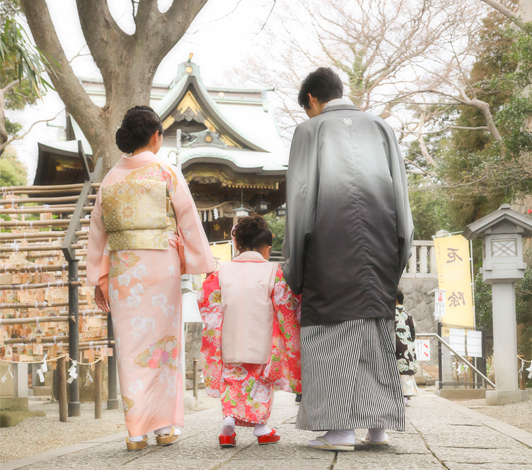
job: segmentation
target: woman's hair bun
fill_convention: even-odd
[[[127,153],[133,153],[138,146],[138,142],[127,128],[120,127],[116,133],[116,141],[117,145],[122,152]]]
[[[240,219],[233,231],[233,235],[235,239],[236,247],[239,251],[253,250],[272,245],[273,237],[271,232],[268,228],[266,220],[260,214],[253,213],[252,215]]]
[[[162,135],[163,129],[161,120],[157,113],[149,106],[136,106],[128,110],[116,133],[115,139],[118,147],[123,153],[132,153],[137,149],[146,146],[149,142],[153,134],[158,131]]]

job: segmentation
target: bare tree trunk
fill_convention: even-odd
[[[82,30],[94,60],[101,72],[106,92],[106,103],[101,109],[92,102],[72,70],[54,28],[45,0],[22,0],[22,5],[37,47],[59,64],[60,68],[50,75],[55,88],[66,106],[67,110],[78,123],[91,146],[96,159],[103,158],[106,170],[110,169],[121,156],[115,142],[115,132],[126,111],[135,105],[149,104],[151,88],[154,75],[161,61],[179,40],[207,0],[176,0],[164,14],[159,11],[156,0],[139,0],[135,17],[136,33],[130,36],[120,29],[110,14],[106,0],[76,0]]]

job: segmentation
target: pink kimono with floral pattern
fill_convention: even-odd
[[[91,218],[87,259],[87,276],[89,285],[100,285],[110,303],[120,384],[126,423],[130,436],[139,436],[168,425],[184,426],[184,412],[181,361],[181,273],[193,274],[212,272],[215,268],[210,248],[186,182],[179,171],[150,152],[144,152],[132,157],[122,157],[106,176],[100,189]],[[117,183],[143,179],[166,182],[169,199],[173,208],[171,229],[168,233],[168,249],[132,249],[109,251],[107,243],[108,237],[102,219],[102,188]],[[138,209],[127,197],[122,202],[117,195],[116,206],[122,217],[131,217]]]
[[[221,303],[221,291],[217,271],[206,279],[198,295],[198,302],[204,326],[202,338],[202,365],[207,394],[214,398],[221,398],[223,416],[235,418],[236,425],[249,427],[258,424],[266,424],[271,412],[275,386],[285,391],[301,393],[300,339],[300,324],[298,316],[300,309],[300,297],[292,294],[283,277],[282,269],[278,269],[271,298],[274,308],[271,356],[267,364],[223,363],[221,346],[222,338],[223,313]]]

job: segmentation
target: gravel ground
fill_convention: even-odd
[[[59,422],[59,414],[58,403],[42,402],[30,402],[30,410],[34,411],[41,410],[46,413],[46,417],[28,418],[14,427],[8,428],[0,428],[0,463],[22,458],[51,450],[123,431],[126,431],[121,403],[119,410],[106,410],[104,401],[101,421],[94,419],[94,403],[82,403],[81,408],[81,416],[68,418],[68,423]],[[200,390],[198,403],[192,406],[186,406],[186,414],[212,408],[220,405],[218,399],[213,399],[206,396],[204,390]],[[191,401],[186,399],[186,404]]]
[[[469,408],[498,420],[517,427],[526,431],[532,433],[532,401],[530,400],[523,402],[499,406],[486,406],[486,399],[476,399],[474,400],[452,400],[458,403]]]

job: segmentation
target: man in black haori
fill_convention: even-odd
[[[405,430],[405,418],[402,389],[395,354],[394,321],[397,286],[411,252],[413,229],[404,162],[392,128],[379,117],[360,111],[351,101],[344,99],[341,79],[331,69],[321,68],[305,77],[297,99],[310,118],[296,128],[292,142],[287,179],[287,218],[283,252],[286,259],[284,275],[293,293],[302,294],[301,337],[302,379],[303,395],[296,426],[300,429],[328,432],[306,445],[325,450],[354,450],[355,436],[354,429],[370,429],[363,442],[383,445],[389,441],[384,429]]]

